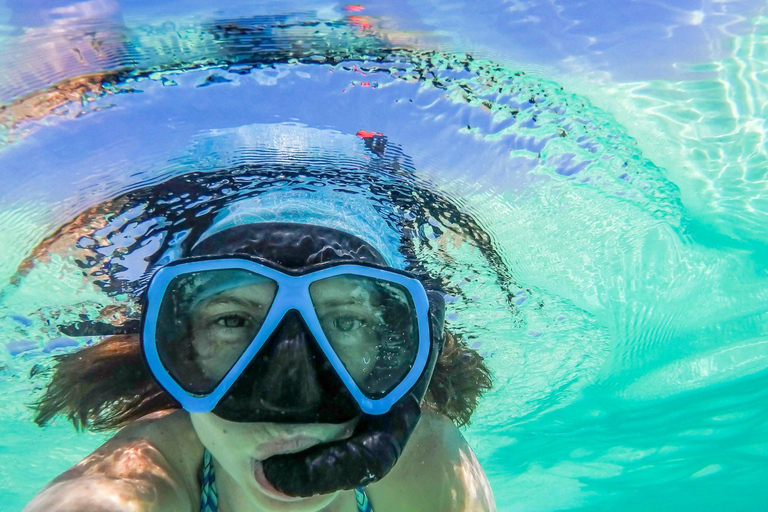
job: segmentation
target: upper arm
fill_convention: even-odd
[[[448,419],[432,413],[425,413],[413,433],[400,459],[388,476],[371,486],[371,500],[377,512],[422,512],[438,510],[448,512],[495,512],[496,508],[488,480],[476,457],[456,426]]]
[[[179,471],[147,436],[142,435],[143,426],[133,428],[129,427],[111,439],[79,463],[57,477],[42,490],[27,506],[22,512],[167,512],[187,512],[192,511],[189,488]]]

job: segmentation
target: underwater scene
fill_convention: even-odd
[[[353,233],[369,233],[381,247],[404,247],[403,258],[441,280],[446,302],[445,325],[486,360],[494,382],[462,432],[483,467],[499,511],[768,511],[768,285],[768,19],[763,2],[743,0],[550,0],[306,2],[225,1],[5,0],[0,3],[0,392],[0,511],[20,511],[47,483],[104,443],[112,433],[79,431],[62,415],[39,428],[33,407],[50,380],[56,357],[96,343],[106,335],[136,330],[141,320],[141,298],[151,273],[179,256],[230,204],[247,200],[260,206],[260,220],[336,218]]]

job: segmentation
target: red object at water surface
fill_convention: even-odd
[[[362,30],[369,29],[373,26],[370,22],[370,17],[366,16],[355,16],[349,15],[348,19],[351,24],[360,28]]]
[[[379,132],[375,132],[369,131],[361,130],[356,133],[356,136],[363,138],[363,139],[368,138],[372,138],[376,136],[383,136],[383,134]]]

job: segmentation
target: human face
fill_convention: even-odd
[[[338,497],[338,493],[319,495],[306,498],[291,497],[276,490],[264,477],[262,461],[273,455],[295,453],[317,445],[347,438],[351,435],[356,425],[357,419],[341,424],[318,423],[310,424],[246,423],[226,421],[212,413],[191,413],[190,417],[196,432],[202,443],[211,453],[216,463],[216,477],[220,495],[220,502],[225,502],[230,510],[243,510],[299,512],[313,512],[322,510]]]

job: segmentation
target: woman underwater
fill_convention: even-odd
[[[118,433],[88,457],[49,483],[23,510],[27,512],[195,512],[306,511],[447,512],[496,510],[485,474],[457,427],[468,422],[481,394],[490,387],[490,375],[480,356],[443,329],[444,304],[442,293],[430,286],[431,280],[393,268],[376,247],[358,236],[330,227],[288,222],[256,222],[207,231],[181,258],[157,270],[146,289],[140,335],[115,336],[59,358],[52,380],[38,406],[38,423],[43,424],[59,413],[67,415],[76,425],[105,430],[121,428]]]

